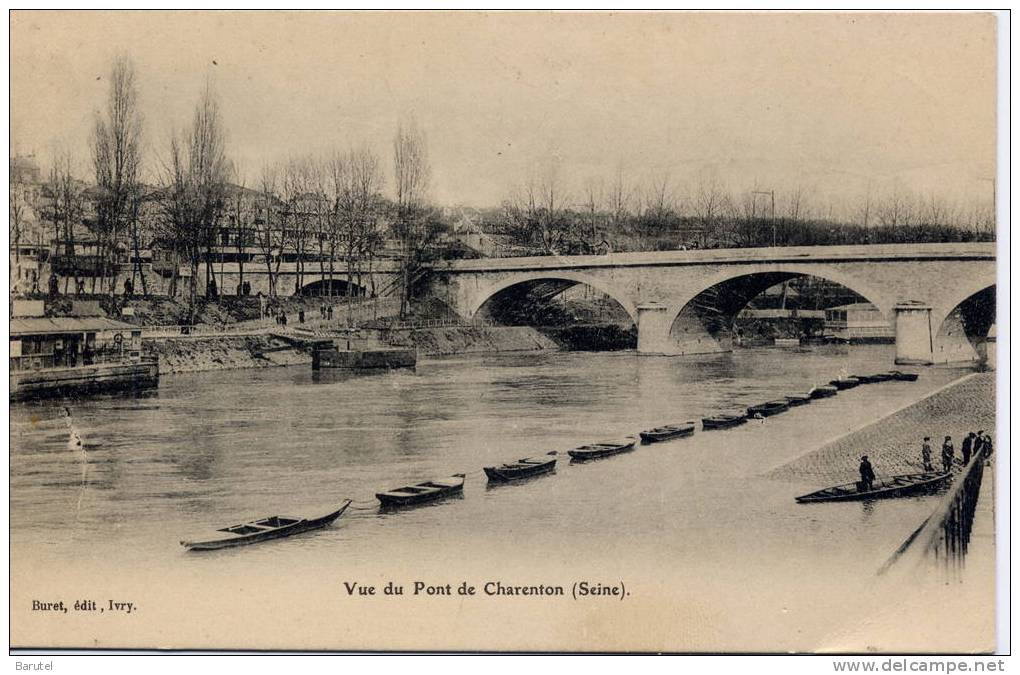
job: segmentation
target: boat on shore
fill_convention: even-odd
[[[889,371],[890,378],[897,381],[908,381],[910,382],[917,381],[918,377],[918,373],[910,373],[896,370],[898,371]]]
[[[388,491],[377,493],[376,497],[383,506],[394,507],[415,505],[435,500],[462,492],[465,474],[461,473],[444,479],[439,479],[393,489]]]
[[[837,387],[830,385],[822,385],[813,388],[809,393],[810,397],[813,399],[819,399],[834,396],[838,393]]]
[[[880,373],[875,373],[868,376],[871,382],[885,382],[889,381],[893,379],[893,374],[886,372]]]
[[[552,451],[543,456],[522,459],[510,463],[506,463],[496,466],[484,467],[484,471],[490,482],[508,482],[522,479],[551,472],[555,469],[557,451]]]
[[[680,424],[672,425],[667,425],[640,432],[640,438],[645,443],[653,443],[690,435],[694,433],[695,429],[695,423],[691,421]]]
[[[632,450],[638,440],[632,437],[628,437],[614,441],[609,441],[586,445],[568,451],[569,456],[573,459],[583,461],[601,458]]]
[[[747,417],[750,418],[759,416],[766,417],[781,413],[787,411],[790,407],[788,401],[784,400],[775,400],[752,406],[747,408]]]
[[[737,426],[746,422],[747,418],[745,414],[720,414],[702,419],[703,430],[723,429]]]
[[[812,397],[809,392],[808,394],[802,394],[788,395],[784,397],[790,407],[805,405],[811,403]]]
[[[862,382],[855,377],[848,377],[846,378],[839,378],[830,381],[830,384],[841,390],[849,389],[858,386]]]
[[[284,537],[325,527],[341,516],[351,503],[348,499],[338,510],[320,517],[309,519],[285,516],[272,516],[222,528],[216,531],[227,535],[204,541],[180,541],[181,545],[189,550],[198,551],[215,550],[253,544]]]
[[[870,490],[863,490],[860,482],[843,484],[827,488],[794,498],[800,503],[808,503],[842,501],[854,501],[900,497],[918,494],[937,489],[948,483],[952,478],[952,473],[929,473],[907,474],[877,479]]]

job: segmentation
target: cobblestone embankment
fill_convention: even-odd
[[[807,478],[818,479],[819,484],[844,482],[848,475],[856,475],[860,456],[867,453],[879,476],[922,471],[920,450],[922,440],[926,435],[932,438],[933,462],[938,463],[943,439],[948,435],[952,436],[958,459],[963,438],[970,431],[985,430],[995,436],[995,372],[984,372],[967,376],[936,391],[925,398],[769,472],[768,478],[799,480]]]

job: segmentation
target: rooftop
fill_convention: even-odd
[[[93,332],[118,330],[123,331],[140,330],[137,326],[105,317],[28,317],[10,319],[10,335],[14,337],[32,335],[76,333]]]

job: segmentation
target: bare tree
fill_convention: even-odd
[[[718,178],[713,174],[701,175],[694,199],[694,208],[701,227],[701,246],[706,245],[707,237],[709,231],[718,229],[720,217],[723,211],[726,199]]]
[[[244,266],[247,256],[247,248],[251,241],[256,218],[257,208],[251,192],[247,187],[247,179],[239,166],[235,163],[233,169],[235,182],[228,206],[233,227],[233,234],[238,266],[238,286],[244,288]]]
[[[76,291],[81,284],[82,270],[81,261],[76,251],[75,234],[75,227],[83,221],[86,196],[84,184],[75,177],[74,160],[70,152],[65,150],[58,153],[50,170],[49,179],[49,188],[51,196],[50,210],[47,215],[54,225],[54,240],[57,244],[53,268],[71,271],[74,278]],[[64,293],[68,291],[68,278],[66,275]],[[63,251],[59,250],[61,241],[64,245]],[[95,277],[93,272],[93,291]]]
[[[206,297],[213,296],[212,248],[220,218],[225,207],[225,194],[229,168],[225,150],[225,135],[220,117],[218,103],[211,85],[208,81],[194,112],[191,126],[182,134],[173,133],[170,143],[169,161],[165,167],[164,194],[164,213],[172,231],[171,238],[176,249],[190,265],[189,306],[190,319],[194,322],[197,277],[200,260],[205,259]]]
[[[395,206],[396,210],[393,225],[394,231],[401,244],[402,264],[401,302],[400,315],[405,316],[408,308],[413,278],[417,273],[426,247],[432,243],[438,234],[435,219],[431,218],[428,202],[428,193],[431,176],[426,136],[413,120],[399,123],[393,142]]]
[[[137,101],[137,89],[133,64],[126,56],[118,56],[111,67],[110,86],[105,112],[96,115],[91,138],[91,149],[96,185],[95,208],[95,232],[98,244],[101,278],[110,278],[110,295],[114,292],[115,271],[108,268],[109,259],[114,256],[119,236],[127,224],[136,220],[140,195],[138,180],[140,165],[140,144],[142,129],[142,120]],[[136,225],[131,228],[136,269],[141,274]]]
[[[280,206],[277,196],[277,188],[279,181],[279,170],[276,165],[266,163],[262,168],[259,181],[259,192],[255,232],[256,241],[266,268],[269,285],[269,296],[277,297],[277,278],[284,249],[288,243]]]

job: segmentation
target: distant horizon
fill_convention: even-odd
[[[145,123],[143,179],[151,185],[172,128],[183,127],[208,76],[219,95],[230,155],[253,184],[262,164],[366,143],[380,156],[388,195],[392,187],[390,141],[399,120],[414,116],[427,134],[433,174],[431,195],[438,206],[495,209],[532,175],[555,169],[575,204],[592,181],[610,184],[620,173],[631,184],[669,183],[671,193],[690,194],[707,181],[734,195],[753,190],[774,191],[780,204],[799,189],[818,217],[844,217],[866,198],[899,191],[955,204],[991,203],[994,188],[996,140],[995,19],[991,14],[894,14],[454,13],[124,12],[14,11],[11,18],[11,154],[34,154],[44,173],[54,153],[63,148],[75,155],[82,179],[89,179],[87,141],[93,113],[104,104],[110,63],[121,52],[134,61]]]

